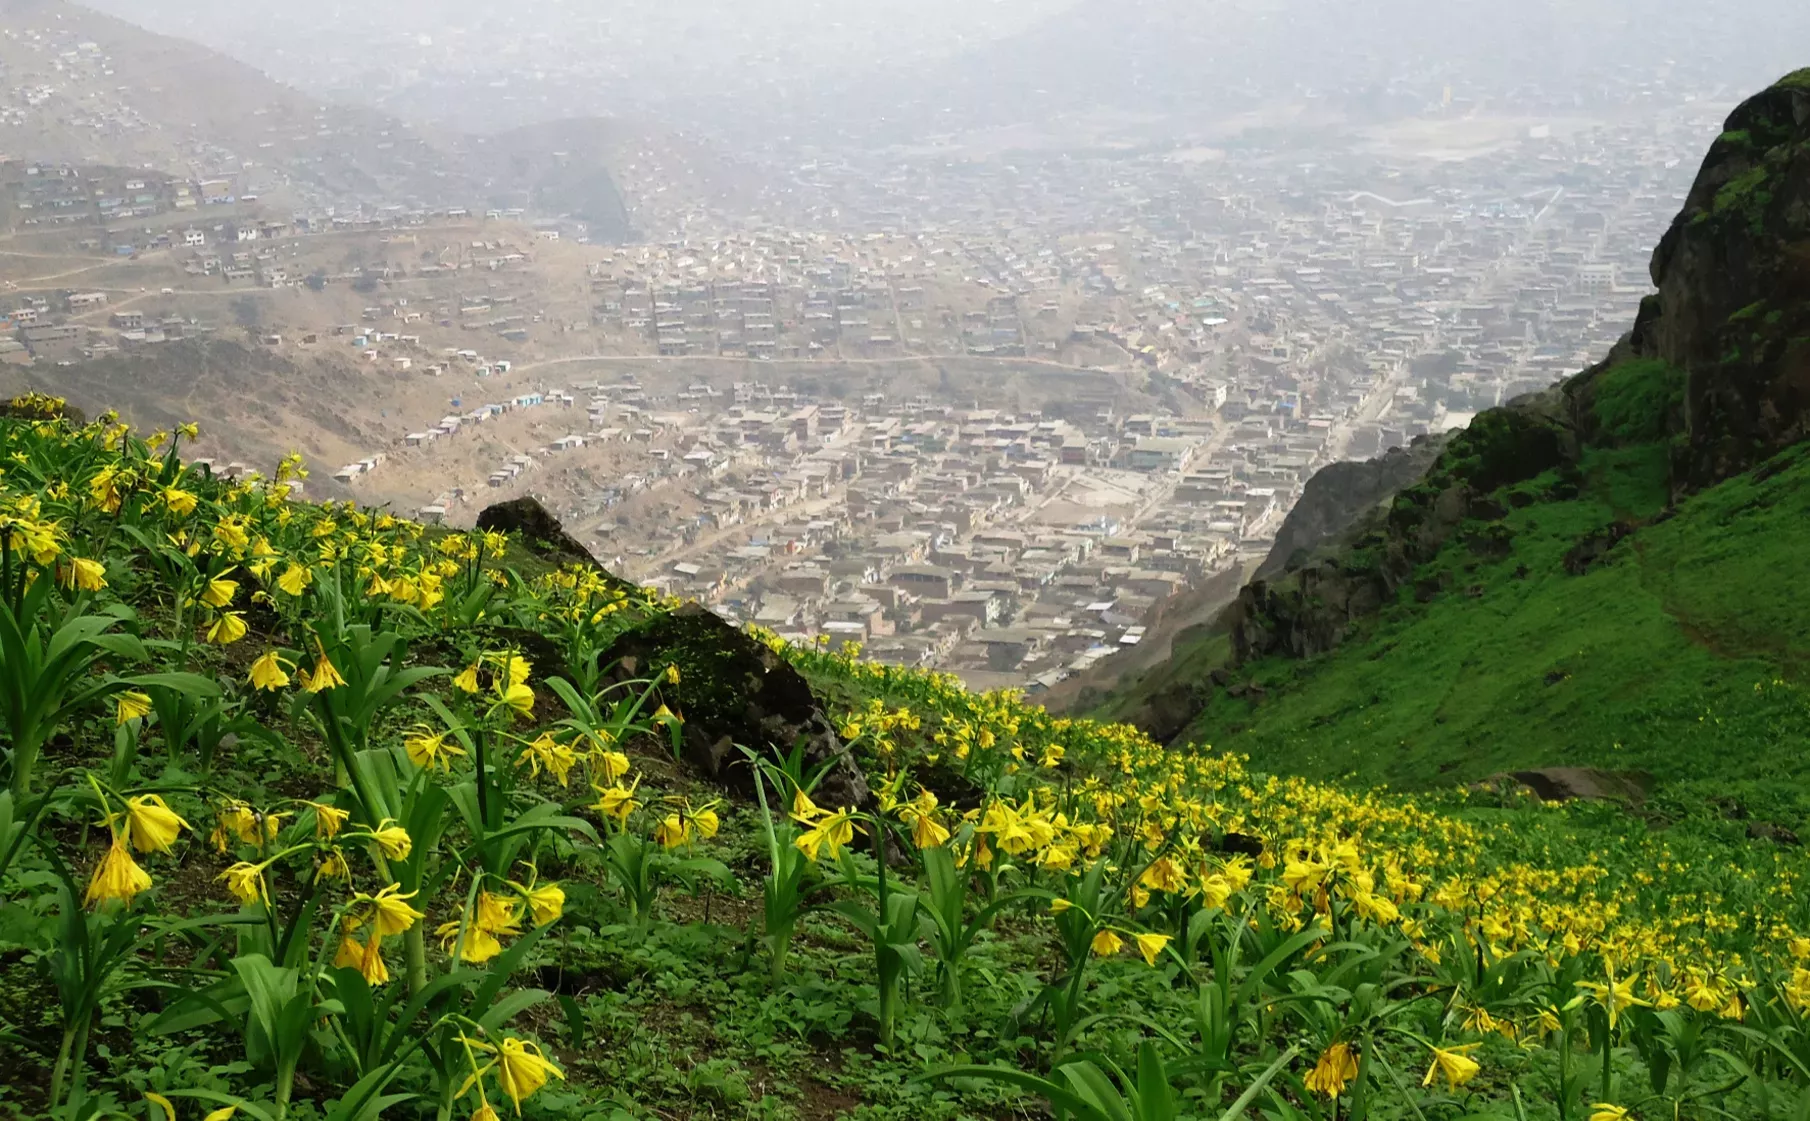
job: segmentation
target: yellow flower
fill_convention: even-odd
[[[172,811],[159,795],[147,794],[127,799],[125,814],[127,835],[133,847],[142,852],[164,852],[170,849],[182,830],[190,827],[186,821]]]
[[[247,904],[268,899],[263,877],[264,866],[242,861],[230,867],[216,878],[226,880],[229,892],[242,903]]]
[[[124,691],[116,699],[116,724],[123,725],[132,719],[141,719],[149,715],[153,709],[151,699],[146,693],[135,691]]]
[[[469,1121],[501,1121],[495,1109],[485,1100],[480,1103],[479,1107],[472,1115]]]
[[[448,742],[446,733],[436,733],[424,725],[417,725],[415,730],[404,738],[403,746],[411,762],[424,769],[436,766],[449,770],[452,756],[464,756],[464,750],[456,744]]]
[[[316,873],[316,880],[326,879],[328,880],[349,878],[350,872],[343,855],[338,848],[333,848],[322,861]]]
[[[518,923],[520,912],[519,904],[514,900],[485,890],[480,892],[477,904],[476,926],[491,933],[511,936],[521,933]]]
[[[457,944],[457,955],[462,963],[480,964],[494,957],[502,951],[502,943],[491,933],[483,929],[474,922],[462,924],[457,921],[441,924],[435,932],[441,940],[443,952],[452,953]],[[460,929],[464,925],[464,937],[460,940]]]
[[[83,904],[90,907],[109,899],[119,899],[129,906],[136,895],[152,885],[151,877],[140,868],[132,858],[123,837],[115,835],[107,852],[97,866],[85,893]]]
[[[682,819],[680,814],[675,812],[667,814],[656,826],[653,838],[665,848],[673,849],[689,840],[691,831],[687,823]]]
[[[629,771],[630,762],[625,753],[609,750],[600,750],[591,752],[589,757],[591,765],[596,772],[597,777],[605,786],[614,784]]]
[[[162,493],[163,501],[171,513],[179,517],[185,517],[196,509],[198,502],[197,497],[192,493],[172,486],[164,489]]]
[[[1158,956],[1171,940],[1171,936],[1163,934],[1151,933],[1141,933],[1134,936],[1134,941],[1147,964],[1153,967],[1156,965]]]
[[[627,788],[619,784],[606,788],[597,789],[601,800],[593,807],[601,816],[615,821],[619,827],[625,825],[627,819],[641,804],[633,795],[640,781],[638,776]]]
[[[368,943],[361,943],[356,939],[349,936],[343,937],[333,963],[336,968],[351,968],[359,971],[368,985],[377,986],[389,982],[390,975],[381,953],[381,935],[374,932]]]
[[[282,660],[274,650],[265,653],[254,662],[249,672],[249,681],[257,690],[274,691],[288,685],[290,681],[290,677],[283,667]]]
[[[532,715],[535,696],[531,688],[524,684],[511,684],[499,690],[500,700],[520,717],[526,718]]]
[[[1423,1086],[1430,1086],[1436,1077],[1443,1076],[1450,1091],[1469,1082],[1481,1069],[1479,1064],[1468,1056],[1468,1052],[1476,1049],[1480,1044],[1473,1043],[1451,1048],[1432,1048],[1432,1061],[1423,1080]]]
[[[526,899],[535,924],[544,925],[558,920],[563,914],[565,894],[559,884],[549,883],[539,885],[526,892]]]
[[[453,679],[452,683],[454,687],[468,694],[474,694],[479,691],[478,674],[478,665],[474,662]]]
[[[1095,934],[1090,947],[1095,955],[1104,957],[1114,955],[1120,952],[1124,945],[1123,939],[1114,931],[1104,929]]]
[[[239,586],[237,582],[223,577],[215,577],[208,582],[200,598],[203,603],[216,609],[227,608],[234,600]]]
[[[1608,1103],[1593,1103],[1588,1121],[1628,1121],[1632,1116],[1631,1112],[1625,1107]]]
[[[715,836],[719,830],[720,824],[718,816],[714,809],[707,806],[691,813],[690,820],[700,837],[707,839]]]
[[[519,753],[518,762],[528,762],[533,777],[538,777],[543,764],[562,786],[567,785],[569,772],[578,760],[576,753],[569,747],[554,740],[550,733],[544,733]]]
[[[676,685],[680,683],[681,677],[679,669],[676,665],[669,665],[665,672],[665,679],[670,684]]]
[[[71,587],[84,591],[98,591],[106,587],[105,572],[104,566],[99,562],[84,558],[73,558],[65,571],[64,587]]]
[[[286,594],[293,597],[299,597],[313,581],[311,569],[291,561],[277,581],[277,587]]]
[[[249,536],[244,527],[244,519],[242,515],[229,515],[217,523],[213,531],[213,536],[216,541],[232,550],[243,550],[249,543]]]
[[[345,681],[326,654],[323,647],[317,638],[317,661],[312,671],[304,676],[303,687],[308,693],[317,693],[346,685]]]
[[[402,860],[407,859],[412,849],[412,839],[406,830],[385,818],[385,823],[372,833],[372,837],[379,845],[388,859]]]
[[[391,936],[404,933],[425,915],[407,903],[418,893],[401,894],[399,884],[393,882],[373,896],[358,893],[353,896],[353,906],[365,905],[374,916],[377,933],[381,936]]]
[[[167,1097],[154,1092],[145,1092],[143,1096],[148,1101],[157,1106],[163,1111],[166,1121],[176,1121],[175,1111],[173,1105]]]
[[[1605,1010],[1610,1030],[1614,1030],[1623,1011],[1631,1008],[1648,1006],[1648,1002],[1634,996],[1635,977],[1617,981],[1613,961],[1605,961],[1606,983],[1578,981],[1575,986],[1584,991],[1573,1003],[1574,1004],[1588,997]]]
[[[220,614],[207,632],[206,639],[210,644],[227,645],[241,640],[247,632],[247,626],[240,614],[231,612]]]
[[[817,862],[821,850],[827,847],[831,859],[838,859],[841,849],[852,842],[855,830],[851,812],[844,810],[831,813],[823,813],[812,827],[797,836],[793,843],[811,862]]]
[[[512,1037],[507,1037],[501,1042],[496,1063],[499,1086],[515,1105],[518,1115],[521,1101],[536,1092],[552,1077],[563,1079],[563,1074],[551,1063],[544,1058],[537,1045]]]
[[[1356,1078],[1358,1073],[1358,1062],[1350,1046],[1343,1042],[1336,1042],[1325,1050],[1318,1059],[1314,1068],[1304,1080],[1303,1085],[1310,1091],[1330,1098],[1338,1096],[1349,1082]]]

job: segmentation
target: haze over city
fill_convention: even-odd
[[[20,0],[3,44],[16,235],[67,229],[82,289],[34,266],[17,267],[16,358],[70,364],[65,379],[98,394],[118,366],[165,369],[171,345],[236,386],[245,364],[207,357],[214,342],[244,344],[255,366],[300,371],[271,396],[234,394],[209,455],[253,468],[293,441],[324,463],[320,488],[460,525],[498,495],[534,493],[623,573],[790,636],[855,638],[879,659],[957,670],[972,682],[1049,688],[1162,655],[1174,631],[1211,616],[1274,545],[1306,482],[1326,463],[1403,449],[1591,364],[1624,332],[1649,284],[1646,262],[1733,101],[1786,70],[1810,36],[1810,12],[1794,2],[1707,4],[1111,0],[648,2],[228,3],[221,0]]]

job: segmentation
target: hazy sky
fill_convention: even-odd
[[[1734,97],[1810,60],[1810,4],[1802,0],[254,0],[84,0],[92,6],[159,31],[201,41],[315,93],[379,106],[411,120],[482,131],[568,116],[639,116],[724,133],[808,132],[847,139],[982,128],[1090,111],[1169,114],[1241,109],[1301,98],[1355,107],[1370,116],[1418,112],[1450,86],[1458,98],[1493,112],[1597,108],[1657,97]]]

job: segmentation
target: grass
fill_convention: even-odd
[[[1565,764],[1647,770],[1686,802],[1691,792],[1734,796],[1794,825],[1810,810],[1810,758],[1787,748],[1810,737],[1810,699],[1802,679],[1810,661],[1810,598],[1800,584],[1810,546],[1810,446],[1682,503],[1674,516],[1644,526],[1580,576],[1567,573],[1563,558],[1580,539],[1619,518],[1652,517],[1665,502],[1662,443],[1589,455],[1581,496],[1511,511],[1502,523],[1514,534],[1510,556],[1481,562],[1454,544],[1426,569],[1449,576],[1449,589],[1429,604],[1397,603],[1341,649],[1310,662],[1269,659],[1244,667],[1268,692],[1258,703],[1217,693],[1188,735],[1250,756],[1259,768],[1419,789],[1473,780],[1504,770]]]

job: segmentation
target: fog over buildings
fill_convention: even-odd
[[[18,79],[0,113],[11,148],[80,86],[83,130],[128,139],[156,126],[181,139],[170,179],[102,181],[99,196],[24,176],[16,189],[33,216],[100,196],[114,253],[167,256],[175,276],[280,295],[301,327],[257,334],[269,347],[345,356],[388,375],[330,487],[459,523],[496,496],[541,496],[611,567],[792,636],[854,638],[886,660],[949,667],[980,683],[1047,686],[1152,639],[1171,597],[1226,583],[1263,556],[1309,476],[1329,462],[1410,444],[1594,363],[1626,328],[1649,285],[1645,265],[1729,107],[1810,56],[1810,6],[1794,0],[1684,4],[1602,0],[737,0],[390,1],[93,0],[87,5],[156,32],[206,43],[337,109],[290,107],[226,136],[153,120],[143,90],[178,79],[151,67],[124,81],[124,48],[65,31],[48,0],[20,5]],[[88,344],[69,330],[106,311],[62,298],[29,307],[33,346]],[[152,305],[99,343],[129,348],[182,319]],[[354,234],[380,245],[355,261],[331,239]],[[361,294],[336,312],[306,310],[344,287]]]

